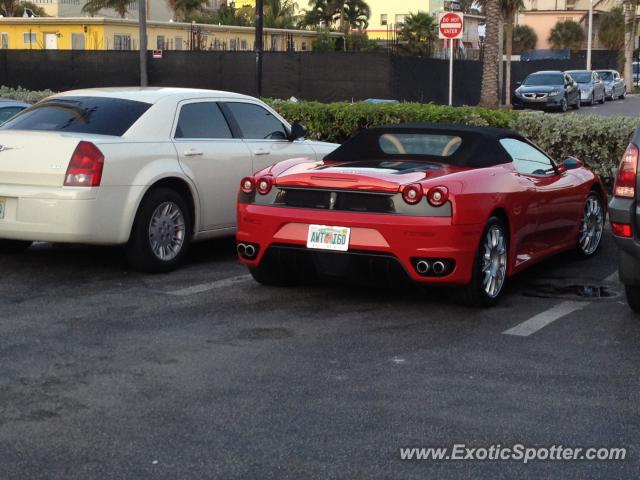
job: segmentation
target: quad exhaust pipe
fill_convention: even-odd
[[[252,258],[256,255],[257,251],[256,247],[254,245],[250,244],[239,243],[237,246],[237,252],[240,256],[251,259]]]
[[[441,261],[437,261],[433,263],[433,273],[437,275],[440,275],[444,273],[446,269],[445,263]]]
[[[424,274],[428,273],[430,269],[430,265],[428,261],[422,260],[421,260],[417,262],[416,267],[417,272],[424,275]]]

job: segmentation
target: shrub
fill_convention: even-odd
[[[612,175],[612,171],[617,167],[620,160],[638,123],[637,118],[625,117],[607,117],[592,115],[585,116],[577,115],[564,115],[521,113],[511,122],[511,128],[530,139],[557,160],[561,159],[569,155],[577,157],[601,175],[607,177]]]
[[[0,98],[9,99],[30,103],[36,103],[41,100],[56,93],[50,90],[36,91],[32,91],[24,89],[20,87],[14,89],[4,86],[0,86]]]
[[[295,102],[270,101],[271,105],[290,121],[302,123],[309,129],[309,138],[340,143],[364,128],[390,124],[420,122],[448,123],[510,128],[529,138],[558,161],[568,155],[574,155],[603,176],[609,176],[618,163],[638,122],[636,118],[622,117],[604,117],[592,115],[585,116],[519,112],[504,110],[491,110],[472,107],[452,107],[429,104],[416,104],[412,103],[394,104],[341,103],[325,104],[314,102]]]

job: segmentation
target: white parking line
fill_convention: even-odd
[[[170,295],[179,296],[187,296],[201,293],[220,288],[224,288],[245,282],[251,278],[251,275],[247,274],[220,280],[208,283],[200,284],[174,291],[164,292]]]
[[[521,336],[529,336],[555,321],[569,314],[582,309],[589,305],[590,303],[569,301],[565,301],[544,312],[541,313],[501,333],[508,335]]]

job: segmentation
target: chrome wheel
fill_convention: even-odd
[[[584,213],[580,228],[578,245],[583,254],[588,256],[593,254],[599,246],[602,237],[604,222],[604,213],[599,196],[591,194],[588,198],[584,208]]]
[[[485,293],[491,298],[496,298],[499,294],[505,282],[507,265],[507,241],[504,233],[501,227],[497,225],[492,225],[487,232],[483,243],[482,272],[482,285]]]
[[[176,203],[168,201],[159,205],[152,214],[149,226],[149,240],[152,251],[157,258],[163,261],[172,261],[180,252],[184,243],[186,230],[185,225],[185,219],[182,211]]]

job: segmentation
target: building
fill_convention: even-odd
[[[30,0],[36,5],[43,8],[47,15],[53,17],[91,17],[81,10],[87,0]],[[168,21],[174,18],[174,14],[168,6],[167,0],[146,0],[147,14],[147,19],[155,21]],[[132,0],[128,6],[127,19],[138,19],[138,0]],[[104,18],[121,18],[114,10],[108,9],[102,9],[97,16]],[[214,2],[217,0],[208,0]]]
[[[371,9],[371,16],[367,30],[369,38],[373,39],[386,40],[392,31],[399,29],[408,15],[412,13],[416,13],[420,11],[435,15],[439,12],[444,11],[444,0],[405,0],[401,1],[377,0],[366,0]]]
[[[0,18],[0,48],[5,49],[110,50],[137,50],[139,45],[138,20],[89,17],[67,18],[39,17],[41,18]],[[255,31],[253,27],[226,26],[175,22],[162,22],[148,21],[148,48],[164,50],[209,50],[248,51],[253,50]],[[311,51],[313,42],[319,33],[312,31],[273,29],[267,28],[264,32],[265,51]],[[336,38],[343,37],[342,33],[331,33]]]
[[[524,7],[518,14],[517,23],[531,27],[536,33],[538,40],[536,49],[544,50],[551,49],[548,39],[553,28],[557,23],[569,20],[582,24],[585,34],[588,30],[588,15],[591,2],[587,0],[524,0]],[[613,7],[622,5],[620,0],[594,0],[593,5],[593,26],[592,49],[604,49],[597,36],[599,15],[603,12],[610,11]],[[584,45],[585,49],[587,43],[585,39]]]

